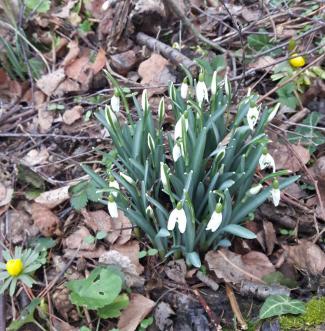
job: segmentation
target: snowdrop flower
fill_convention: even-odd
[[[155,143],[153,138],[150,133],[148,133],[147,140],[148,147],[151,152],[153,152],[155,148]]]
[[[120,99],[119,94],[117,90],[115,90],[113,97],[112,97],[110,102],[111,104],[111,108],[112,108],[114,112],[119,112],[120,110]]]
[[[179,142],[176,142],[173,148],[172,154],[174,162],[176,162],[179,158],[180,157],[182,156],[182,150],[178,143]]]
[[[142,94],[141,103],[143,111],[146,112],[149,108],[148,98],[147,91],[148,90],[144,89]]]
[[[250,196],[251,196],[255,195],[259,193],[263,187],[263,185],[262,184],[258,184],[256,185],[251,187],[249,191],[248,192]]]
[[[164,98],[162,97],[159,104],[158,111],[158,115],[159,123],[161,126],[164,120],[165,114],[165,107]]]
[[[268,122],[272,121],[275,116],[276,115],[278,110],[280,106],[280,103],[277,103],[273,109],[270,113],[267,119],[267,123]]]
[[[278,206],[280,202],[281,194],[279,187],[279,183],[277,179],[275,179],[272,184],[272,188],[271,193],[274,206],[276,207]]]
[[[183,113],[177,122],[175,126],[174,135],[174,139],[177,140],[178,138],[182,138],[182,130],[183,124],[186,132],[188,129],[188,124],[187,113]]]
[[[111,194],[108,198],[108,207],[107,205],[109,213],[113,218],[119,217],[118,216],[118,212],[117,205],[115,201],[114,196]]]
[[[110,106],[106,106],[105,109],[105,118],[107,122],[109,125],[114,127],[114,124],[118,121],[116,116],[114,112]]]
[[[206,85],[204,81],[204,78],[203,73],[200,73],[199,78],[199,80],[196,86],[196,97],[199,104],[201,106],[204,99],[207,101],[208,101],[208,93]]]
[[[154,218],[154,213],[152,207],[149,205],[146,209],[146,213],[150,218]]]
[[[101,9],[103,11],[105,11],[109,8],[110,2],[111,1],[107,0],[102,4]]]
[[[228,76],[226,75],[225,74],[224,82],[224,86],[226,95],[229,97],[231,90],[231,86],[229,82]]]
[[[168,172],[167,168],[168,169],[167,165],[166,165],[162,162],[160,162],[160,174],[162,183],[164,187],[167,187],[168,185]]]
[[[223,206],[220,202],[218,203],[217,204],[215,210],[212,214],[210,219],[207,225],[206,230],[210,230],[213,232],[215,232],[220,226],[222,222],[222,214]]]
[[[275,172],[275,162],[272,156],[268,152],[267,148],[264,148],[264,149],[261,156],[259,160],[259,165],[261,169],[262,170],[266,168],[272,168],[273,172]]]
[[[129,184],[134,185],[135,185],[135,183],[133,179],[127,175],[121,172],[120,171],[120,176],[126,180]]]
[[[216,94],[217,88],[217,71],[214,71],[212,78],[211,85],[211,94],[214,95]]]
[[[181,86],[181,97],[182,99],[186,99],[187,97],[189,87],[187,83],[187,78],[185,78],[182,83]]]
[[[254,130],[254,128],[257,122],[259,115],[259,111],[258,107],[250,107],[247,114],[247,118],[248,124],[251,130]]]
[[[178,223],[178,228],[180,232],[180,233],[184,233],[186,229],[186,222],[187,222],[186,218],[186,214],[182,206],[182,204],[180,201],[177,205],[177,206],[170,214],[167,225],[167,229],[170,231],[174,230],[176,223]]]
[[[117,190],[121,189],[120,188],[118,183],[113,176],[110,176],[109,179],[109,188],[113,188]],[[115,197],[117,197],[118,193],[119,192],[113,191],[110,193]]]

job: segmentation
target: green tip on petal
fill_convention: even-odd
[[[179,210],[181,210],[183,207],[182,203],[180,200],[177,204],[176,208]]]
[[[274,179],[272,185],[272,186],[274,189],[278,189],[279,187],[279,183],[277,179]]]
[[[204,81],[204,75],[202,71],[199,75],[199,81],[202,82]]]
[[[222,203],[218,202],[216,205],[216,208],[215,209],[217,213],[221,213],[223,211],[223,207]]]
[[[108,201],[111,202],[115,202],[115,201],[114,197],[111,193],[108,198]]]

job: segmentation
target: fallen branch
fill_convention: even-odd
[[[177,50],[167,45],[152,37],[145,34],[146,33],[139,32],[136,36],[136,40],[138,44],[147,46],[152,51],[156,50],[172,62],[177,65],[181,65],[190,70],[193,75],[196,75],[197,68],[197,64],[181,53]]]

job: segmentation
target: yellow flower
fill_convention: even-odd
[[[13,277],[20,275],[23,270],[23,263],[21,259],[10,259],[6,264],[6,269],[9,275]]]
[[[305,61],[304,57],[300,56],[296,56],[299,54],[296,53],[291,55],[294,57],[290,59],[289,60],[290,65],[296,68],[303,67],[305,65]]]

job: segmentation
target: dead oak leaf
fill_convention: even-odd
[[[253,282],[264,283],[262,277],[275,271],[274,267],[265,254],[256,251],[252,251],[242,256],[225,249],[221,249],[217,251],[211,251],[206,254],[205,259],[210,270],[212,270],[218,278],[222,279],[226,282],[237,284],[244,280],[255,281]]]
[[[59,205],[63,202],[69,199],[69,189],[70,185],[69,185],[56,189],[44,192],[41,193],[34,201],[39,204],[43,205],[48,208],[51,209]]]
[[[59,225],[60,221],[58,217],[50,210],[46,207],[37,203],[33,203],[31,209],[31,211],[32,217],[34,221],[34,225],[36,225],[40,231],[45,237],[49,237],[54,235],[58,235],[60,234]]]
[[[287,252],[288,260],[290,262],[299,270],[306,272],[312,275],[318,275],[322,273],[325,268],[325,253],[315,244],[309,241],[305,240],[301,240],[298,245],[290,246],[284,246],[285,251]]]
[[[163,93],[167,90],[167,85],[169,81],[175,82],[175,75],[171,74],[168,68],[169,62],[165,58],[158,54],[153,53],[150,58],[142,62],[139,67],[138,72],[142,79],[141,84],[153,86],[158,85],[166,85],[166,86],[150,89],[150,97],[154,94]]]
[[[121,331],[135,331],[137,327],[140,323],[151,311],[155,305],[155,302],[141,295],[142,294],[132,293],[130,301],[128,307],[124,310],[123,310],[122,314],[119,319],[118,324],[118,329]]]
[[[37,82],[37,87],[44,93],[48,96],[51,96],[55,91],[58,86],[65,78],[65,73],[63,67],[52,72],[42,76]]]

